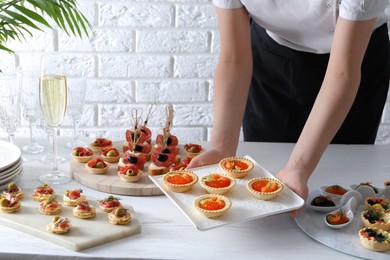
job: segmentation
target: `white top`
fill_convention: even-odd
[[[280,44],[297,50],[316,53],[329,53],[335,28],[337,17],[339,16],[347,20],[358,21],[368,20],[377,17],[377,19],[374,29],[387,22],[388,18],[384,12],[389,2],[388,0],[287,0],[263,0],[259,1],[249,0],[213,0],[214,5],[219,8],[232,9],[245,7],[254,21],[267,30],[267,32],[274,40]]]

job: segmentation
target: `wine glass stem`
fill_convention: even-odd
[[[36,129],[36,123],[34,122],[30,122],[30,144],[36,144],[36,142],[35,138],[34,133]]]
[[[15,135],[13,133],[9,133],[8,135],[8,139],[10,143],[14,144],[14,139]]]
[[[54,176],[58,176],[59,172],[58,170],[57,157],[57,139],[58,127],[53,127],[53,160],[53,174]]]
[[[78,141],[79,137],[78,133],[79,131],[79,126],[80,120],[76,119],[74,119],[73,122],[74,136],[74,140],[75,142]]]

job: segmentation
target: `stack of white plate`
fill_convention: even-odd
[[[3,141],[0,141],[0,191],[6,188],[10,182],[16,182],[22,174],[23,170],[22,160],[21,153],[20,149],[15,145],[11,143]]]

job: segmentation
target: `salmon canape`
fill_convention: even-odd
[[[201,145],[197,144],[189,143],[184,145],[184,150],[187,156],[187,158],[191,159],[196,156],[203,152],[204,152],[204,150]]]
[[[132,164],[121,168],[118,172],[118,176],[120,177],[122,181],[129,182],[133,183],[139,181],[143,173],[143,171],[139,170],[136,165]]]
[[[14,196],[20,200],[23,198],[23,192],[14,182],[10,182],[7,187],[1,194],[1,198],[6,198],[8,194],[13,194],[10,196]]]
[[[55,215],[59,214],[62,210],[62,205],[56,200],[56,196],[52,196],[44,201],[42,201],[39,208],[39,212],[45,215]]]
[[[96,138],[95,141],[90,144],[90,148],[91,147],[93,151],[98,152],[103,149],[106,148],[112,147],[112,141],[106,138]]]
[[[209,218],[219,217],[225,213],[230,209],[232,205],[231,200],[226,197],[222,195],[216,194],[206,194],[200,196],[194,200],[194,207],[201,213],[205,216]]]
[[[116,225],[124,225],[128,224],[131,220],[132,217],[128,209],[126,209],[121,206],[114,208],[108,215],[108,220],[111,224]]]
[[[40,202],[44,201],[51,197],[55,195],[55,191],[49,185],[45,184],[41,185],[43,186],[37,186],[34,190],[34,194],[33,192],[32,197],[35,201]]]
[[[94,158],[86,163],[85,166],[88,170],[90,173],[97,174],[105,174],[110,166],[109,163],[105,162],[100,158]]]
[[[370,250],[375,251],[381,252],[382,251],[386,251],[390,249],[390,238],[389,233],[383,230],[375,228],[364,228],[360,230],[359,231],[359,235],[361,244],[366,248]]]
[[[76,206],[78,202],[86,199],[85,195],[83,195],[83,191],[80,189],[76,189],[72,190],[66,190],[64,195],[63,196],[63,201],[65,205],[70,206]]]
[[[12,213],[16,212],[20,210],[21,206],[20,200],[12,193],[8,193],[7,196],[0,199],[0,210],[6,213]]]
[[[98,152],[101,158],[105,161],[111,163],[116,163],[119,161],[120,157],[120,153],[118,149],[111,147],[109,148],[104,148]]]
[[[382,211],[390,211],[390,202],[388,199],[376,197],[368,197],[370,198],[366,198],[365,203],[366,208],[368,209]]]
[[[390,212],[381,211],[373,210],[366,210],[361,212],[361,219],[365,227],[370,228],[376,228],[384,230],[390,230]]]
[[[192,187],[196,184],[198,180],[198,176],[194,173],[193,172],[184,170],[185,171],[174,171],[166,173],[163,177],[164,184],[165,183],[168,187],[168,188],[174,192],[183,193],[181,192],[186,192],[192,189]]]
[[[47,226],[47,230],[52,233],[55,234],[62,234],[66,233],[70,230],[71,226],[71,224],[68,218],[62,218],[59,216],[54,216],[52,220]]]
[[[96,210],[94,206],[89,204],[90,203],[86,200],[82,200],[84,201],[79,201],[75,208],[73,210],[73,215],[77,217],[82,219],[86,219],[95,217],[96,213]]]
[[[77,147],[75,148],[74,148],[71,154],[72,158],[76,161],[81,163],[85,163],[92,159],[94,153],[92,149],[84,147]]]
[[[259,178],[254,178],[250,180],[247,184],[247,188],[252,195],[259,199],[266,200],[270,200],[272,199],[282,192],[284,188],[284,186],[281,182],[277,180],[272,178],[262,177],[257,177]]]
[[[122,206],[119,200],[120,199],[111,195],[109,195],[109,196],[101,200],[98,200],[99,204],[99,206],[103,211],[108,213],[112,211],[113,209],[117,207]]]
[[[233,177],[234,178],[242,178],[244,177],[253,169],[254,165],[252,161],[248,159],[241,157],[228,157],[230,158],[226,158],[222,159],[219,163],[219,166],[224,173],[229,175]]]
[[[216,194],[224,194],[231,190],[236,184],[236,182],[234,178],[227,175],[225,174],[214,173],[203,176],[200,181],[201,186],[209,193]]]

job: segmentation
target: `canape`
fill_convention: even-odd
[[[21,189],[13,182],[12,182],[8,184],[7,189],[4,190],[1,194],[1,198],[6,198],[7,194],[11,194],[20,200],[23,198],[23,193],[22,189]]]
[[[235,178],[242,178],[248,175],[249,172],[253,169],[254,165],[252,161],[246,158],[242,157],[228,157],[230,158],[226,158],[222,159],[219,163],[219,166],[224,173],[229,175]]]
[[[336,195],[340,195],[341,196],[345,194],[348,190],[345,188],[341,186],[336,184],[337,185],[333,185],[327,186],[324,190],[325,192]]]
[[[39,212],[45,215],[54,215],[59,214],[62,210],[62,205],[56,200],[56,196],[53,196],[41,202],[39,209],[38,208]]]
[[[184,150],[188,158],[191,159],[196,156],[203,152],[204,152],[204,150],[202,146],[198,144],[190,143],[188,143],[184,145]]]
[[[94,206],[89,204],[90,203],[86,200],[82,200],[84,201],[79,201],[75,208],[73,208],[73,215],[77,217],[82,219],[86,219],[95,217],[96,213],[96,210]]]
[[[72,158],[76,161],[81,163],[85,163],[92,159],[94,153],[92,149],[85,147],[77,147],[75,148],[74,148],[71,154]]]
[[[277,180],[272,178],[262,177],[257,177],[259,178],[254,178],[250,180],[247,184],[247,188],[250,193],[255,197],[259,199],[266,200],[270,200],[272,199],[282,192],[284,188],[284,186],[281,182]]]
[[[65,205],[70,206],[76,206],[78,202],[86,199],[85,195],[83,195],[83,191],[80,189],[76,189],[72,190],[66,190],[64,195],[63,196],[63,201]]]
[[[203,176],[200,181],[201,186],[209,193],[216,194],[224,194],[231,190],[236,184],[236,182],[234,178],[225,174],[213,173]]]
[[[120,159],[118,163],[118,170],[125,167],[129,165],[136,165],[139,170],[143,170],[146,162],[146,158],[141,154],[136,154],[130,152],[130,151],[126,151]]]
[[[383,211],[389,211],[390,209],[390,202],[388,199],[376,197],[370,197],[365,199],[365,205],[367,209]]]
[[[110,165],[109,163],[105,162],[100,158],[94,158],[86,163],[85,166],[88,170],[90,173],[97,174],[105,174],[107,171]]]
[[[41,186],[37,186],[34,190],[32,197],[35,201],[40,202],[44,201],[51,197],[55,195],[55,192],[53,188],[51,188],[48,184],[44,184]]]
[[[350,220],[347,215],[345,211],[343,209],[339,209],[339,210],[333,213],[330,213],[326,215],[326,219],[327,223],[331,224],[332,225],[340,225],[349,222]]]
[[[366,248],[373,251],[379,251],[377,252],[385,251],[390,249],[390,238],[388,232],[385,231],[380,229],[374,228],[364,228],[359,230],[359,235],[361,244]]]
[[[100,157],[105,161],[109,163],[116,163],[119,161],[120,157],[120,153],[118,149],[111,147],[109,148],[104,148],[100,151],[99,152]]]
[[[121,206],[120,199],[116,197],[112,196],[114,195],[109,195],[109,196],[101,200],[98,200],[99,204],[99,206],[103,211],[108,213],[112,211],[115,208]]]
[[[140,170],[135,166],[137,165],[129,165],[127,166],[122,168],[118,171],[118,175],[121,179],[122,181],[129,182],[135,182],[139,181],[143,173],[144,172]]]
[[[361,219],[365,227],[370,228],[376,228],[384,230],[389,230],[390,228],[390,214],[389,212],[373,210],[365,210],[361,212]]]
[[[0,210],[6,213],[12,213],[16,212],[20,210],[21,206],[20,200],[13,194],[9,192],[7,196],[0,199]]]
[[[319,195],[320,196],[316,196],[311,202],[312,207],[313,206],[322,207],[332,207],[336,206],[336,205],[331,196],[327,196]]]
[[[59,216],[54,216],[52,220],[47,226],[47,230],[52,233],[55,234],[62,234],[66,233],[70,230],[71,226],[71,224],[68,218],[62,218]]]
[[[205,216],[209,218],[210,218],[218,217],[224,214],[231,208],[232,204],[230,199],[222,195],[216,194],[205,194],[198,197],[194,200],[193,204],[196,209],[197,210]]]
[[[192,189],[192,187],[196,184],[198,180],[198,176],[194,173],[193,172],[184,170],[185,171],[174,171],[166,173],[163,177],[163,180],[167,187],[174,192],[183,193],[181,192],[186,192]]]
[[[98,152],[103,149],[106,148],[112,147],[112,141],[110,139],[104,138],[96,138],[90,145],[93,151]]]
[[[128,224],[131,220],[132,217],[128,209],[126,209],[121,206],[114,208],[108,215],[108,220],[111,224],[116,225],[124,225]]]

